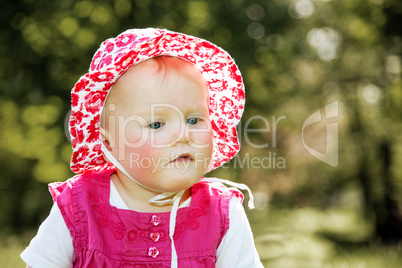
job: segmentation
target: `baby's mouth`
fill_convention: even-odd
[[[170,162],[180,162],[191,161],[193,160],[190,154],[182,154],[180,155],[175,159],[172,161]]]

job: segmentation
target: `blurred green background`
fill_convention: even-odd
[[[255,235],[256,245],[265,267],[320,267],[331,268],[402,267],[402,92],[401,69],[402,33],[402,2],[398,0],[205,0],[188,1],[156,0],[76,1],[72,0],[8,0],[1,3],[0,16],[0,267],[24,267],[18,256],[34,235],[38,226],[48,214],[52,202],[46,186],[49,182],[65,180],[73,175],[69,169],[71,148],[65,128],[69,110],[70,90],[81,75],[88,69],[92,56],[102,41],[129,28],[146,27],[160,27],[205,38],[224,48],[234,57],[242,72],[246,87],[246,111],[239,128],[242,146],[239,156],[210,175],[247,183],[255,194],[256,210],[247,211]],[[317,111],[324,119],[304,127],[304,122]],[[313,156],[306,147],[328,156],[327,163]]]

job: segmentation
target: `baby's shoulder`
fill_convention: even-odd
[[[214,199],[231,199],[232,197],[236,197],[242,202],[244,198],[243,194],[236,188],[234,187],[228,187],[223,184],[220,179],[214,178],[203,178],[203,179],[192,187],[192,194],[198,194],[207,195]]]
[[[88,189],[95,187],[99,187],[103,185],[107,185],[109,183],[111,171],[103,171],[99,172],[89,173],[77,175],[63,182],[56,182],[48,184],[49,190],[55,202],[57,197],[61,195],[71,195],[75,191],[80,190],[80,191]]]

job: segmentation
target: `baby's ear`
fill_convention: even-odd
[[[108,136],[107,133],[107,131],[103,128],[101,126],[100,131],[100,135],[102,144],[107,148],[107,150],[111,151],[111,147],[110,143],[106,137]],[[111,163],[108,158],[107,158],[103,152],[102,153],[104,158],[106,162]]]
[[[109,140],[108,136],[109,137],[108,133],[104,128],[100,127],[100,131],[101,141],[103,144],[107,149],[107,150],[111,151],[112,149],[111,150],[111,145],[109,141]]]

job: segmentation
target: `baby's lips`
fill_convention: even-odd
[[[188,160],[187,159],[191,161],[194,159],[192,158],[191,154],[187,153],[182,153],[184,154],[180,154],[178,157],[171,161],[172,162],[184,160]]]

